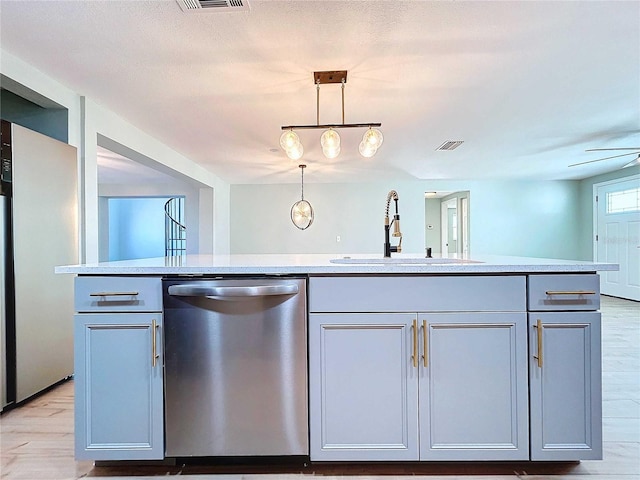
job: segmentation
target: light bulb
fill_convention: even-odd
[[[373,157],[376,153],[377,149],[369,144],[363,140],[359,145],[359,151],[361,155],[367,158]]]
[[[338,147],[333,148],[329,148],[323,147],[323,153],[326,158],[331,159],[335,158],[339,155],[341,150],[340,145],[336,146]]]
[[[285,151],[290,149],[294,147],[301,142],[300,141],[296,133],[291,130],[287,130],[281,135],[280,140],[280,145]]]
[[[330,149],[339,148],[340,144],[340,136],[336,131],[332,129],[328,129],[322,134],[321,139],[321,146],[325,149]]]
[[[376,149],[382,145],[384,139],[382,133],[378,130],[370,127],[363,136],[363,142],[367,143]]]
[[[293,160],[297,160],[301,158],[304,152],[304,150],[302,145],[299,141],[297,144],[290,148],[285,150],[288,157],[289,158]]]

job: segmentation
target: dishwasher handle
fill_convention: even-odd
[[[257,285],[247,286],[210,286],[195,284],[183,284],[181,285],[172,285],[168,287],[168,294],[174,296],[218,298],[258,297],[265,296],[290,295],[299,293],[298,284]]]

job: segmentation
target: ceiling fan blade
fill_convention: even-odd
[[[638,157],[630,162],[622,166],[622,168],[626,168],[638,165],[640,165],[640,155],[638,155]]]
[[[585,150],[585,152],[598,151],[603,151],[622,150],[640,150],[640,147],[633,147],[629,148],[597,148],[589,149]]]
[[[632,155],[640,153],[640,151],[636,151],[636,152],[627,153],[608,157],[577,163],[569,165],[569,167],[581,165],[586,164],[593,163],[609,159],[616,158],[624,156]]]

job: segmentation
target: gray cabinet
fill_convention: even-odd
[[[602,458],[601,336],[600,313],[596,311],[599,307],[599,277],[595,274],[577,275],[530,275],[529,280],[529,355],[531,423],[531,460],[552,461],[570,461]]]
[[[529,458],[525,292],[525,277],[370,277],[310,278],[310,427],[312,460],[524,460]],[[387,312],[366,313],[367,297]],[[379,292],[397,292],[382,303]],[[417,309],[413,312],[407,311],[405,303]],[[501,307],[507,312],[492,311]]]
[[[529,460],[528,415],[526,313],[479,312],[475,313],[438,313],[419,315],[423,346],[419,384],[420,440],[420,460]]]
[[[542,313],[531,313],[529,317],[530,359],[531,429],[531,459],[552,461],[602,459],[601,363],[600,312],[546,312]]]
[[[77,460],[140,460],[164,458],[163,385],[162,360],[163,356],[161,298],[160,279],[80,277],[76,279],[76,307],[74,340],[75,366],[75,455]],[[156,311],[146,312],[147,308]]]
[[[311,460],[402,460],[409,461],[418,459],[417,386],[417,369],[412,365],[413,338],[412,331],[416,315],[397,313],[373,314],[311,314],[309,336]]]

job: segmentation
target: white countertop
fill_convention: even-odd
[[[486,255],[474,255],[467,259],[453,256],[445,257],[446,263],[413,263],[422,261],[424,254],[393,254],[391,261],[383,259],[381,254],[359,254],[347,255],[325,254],[260,254],[258,255],[189,255],[177,257],[164,257],[101,263],[60,266],[55,269],[55,273],[87,275],[197,275],[220,274],[364,274],[455,274],[463,273],[476,274],[519,273],[574,273],[619,270],[618,264],[525,257],[517,257]],[[332,263],[331,260],[345,258],[356,263]],[[440,256],[436,255],[433,261],[437,262]]]

